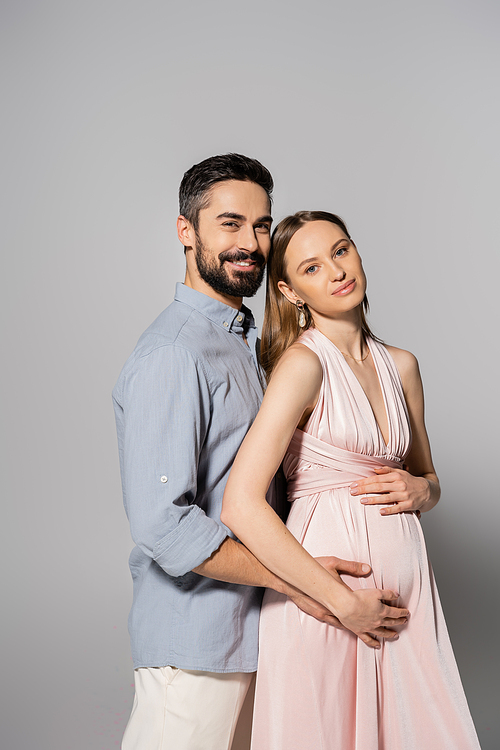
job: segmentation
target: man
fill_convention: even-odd
[[[304,611],[328,622],[337,623],[331,614],[264,568],[219,520],[226,479],[236,453],[259,408],[263,393],[263,379],[257,357],[257,330],[250,310],[242,305],[242,298],[254,296],[261,283],[270,246],[272,177],[258,161],[236,154],[209,158],[187,171],[180,186],[180,214],[177,224],[179,238],[186,251],[186,274],[184,284],[178,284],[174,301],[143,334],[123,370],[113,392],[117,424],[124,502],[136,546],[129,559],[134,583],[134,598],[129,620],[136,685],[134,707],[123,741],[123,750],[229,750],[238,715],[257,662],[257,630],[262,587],[270,587],[289,595]],[[336,569],[363,576],[370,568],[329,558],[323,563],[336,576]]]

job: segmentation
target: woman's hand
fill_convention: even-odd
[[[407,609],[391,606],[388,602],[395,601],[399,595],[391,590],[365,589],[350,591],[349,596],[345,596],[341,605],[335,608],[336,615],[345,628],[350,630],[369,646],[379,649],[381,644],[374,638],[377,636],[394,641],[398,639],[398,634],[386,629],[399,625],[404,625],[407,621],[409,613]]]
[[[381,504],[390,506],[380,510],[381,515],[388,515],[407,512],[424,512],[432,507],[435,493],[432,480],[422,476],[415,476],[402,469],[394,469],[384,466],[375,469],[376,475],[361,479],[351,485],[350,491],[353,496],[376,493],[374,497],[361,497],[361,503],[367,505],[374,505]]]
[[[397,632],[388,628],[403,624],[407,621],[408,610],[389,606],[382,599],[390,600],[398,597],[394,592],[369,589],[354,592],[341,580],[340,573],[348,574],[355,577],[365,577],[372,571],[369,565],[351,561],[346,561],[333,556],[315,558],[343,587],[350,594],[354,594],[354,598],[347,599],[345,603],[345,613],[342,620],[325,607],[295,588],[288,585],[283,591],[302,611],[320,621],[341,629],[350,629],[369,646],[376,649],[380,648],[380,643],[374,636],[390,640],[398,640]]]
[[[296,588],[283,582],[282,593],[285,593],[295,604],[302,611],[320,621],[341,629],[345,629],[340,620],[331,613],[328,609],[311,598]],[[354,577],[365,577],[372,572],[369,565],[353,561],[348,561],[332,556],[324,556],[315,558],[339,583],[350,591],[352,590],[341,580],[340,573],[347,574]]]

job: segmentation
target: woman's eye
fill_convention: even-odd
[[[341,247],[339,248],[338,248],[335,254],[335,257],[339,257],[343,255],[347,252],[348,248],[346,247]]]
[[[306,269],[306,274],[312,274],[316,271],[317,267],[316,265],[312,265]]]

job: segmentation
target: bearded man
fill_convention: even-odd
[[[333,615],[263,567],[219,520],[225,483],[238,448],[258,411],[265,384],[258,360],[257,330],[251,311],[242,304],[242,298],[253,296],[261,284],[270,247],[272,176],[260,162],[235,153],[208,158],[185,173],[180,188],[180,215],[177,221],[178,236],[185,249],[186,269],[184,284],[178,284],[173,303],[146,330],[123,369],[113,393],[117,427],[124,502],[135,546],[129,559],[135,592],[129,620],[136,689],[133,708],[123,741],[122,750],[229,750],[239,712],[257,663],[258,621],[263,586],[288,594],[303,611],[336,625]],[[335,576],[340,569],[353,575],[366,575],[369,567],[325,557],[324,564]]]

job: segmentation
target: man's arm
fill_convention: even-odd
[[[213,555],[227,536],[227,530],[216,520],[207,516],[195,502],[198,484],[198,460],[207,432],[210,419],[210,391],[203,372],[189,351],[173,345],[166,345],[148,350],[136,360],[121,379],[114,393],[125,508],[130,522],[132,538],[138,547],[155,561],[171,576],[182,576]]]
[[[227,529],[217,520],[208,517],[193,501],[196,496],[198,476],[198,460],[211,415],[210,392],[203,372],[189,352],[179,347],[168,345],[148,351],[134,363],[114,393],[125,504],[134,542],[170,575],[179,576],[191,570],[205,576],[233,583],[272,588],[291,597],[304,611],[328,622],[335,618],[324,608],[273,574],[255,558],[248,549],[227,536]],[[352,575],[367,575],[359,563],[345,563],[339,569]],[[325,566],[336,572],[337,558],[325,558]]]
[[[194,572],[204,576],[228,582],[270,588],[289,597],[302,611],[323,622],[343,628],[339,620],[326,608],[296,588],[274,574],[259,562],[255,556],[243,545],[228,537],[211,557],[195,568]],[[344,573],[359,577],[368,575],[372,570],[369,565],[351,561],[347,561],[331,556],[316,559],[338,581],[344,585],[339,574]]]

